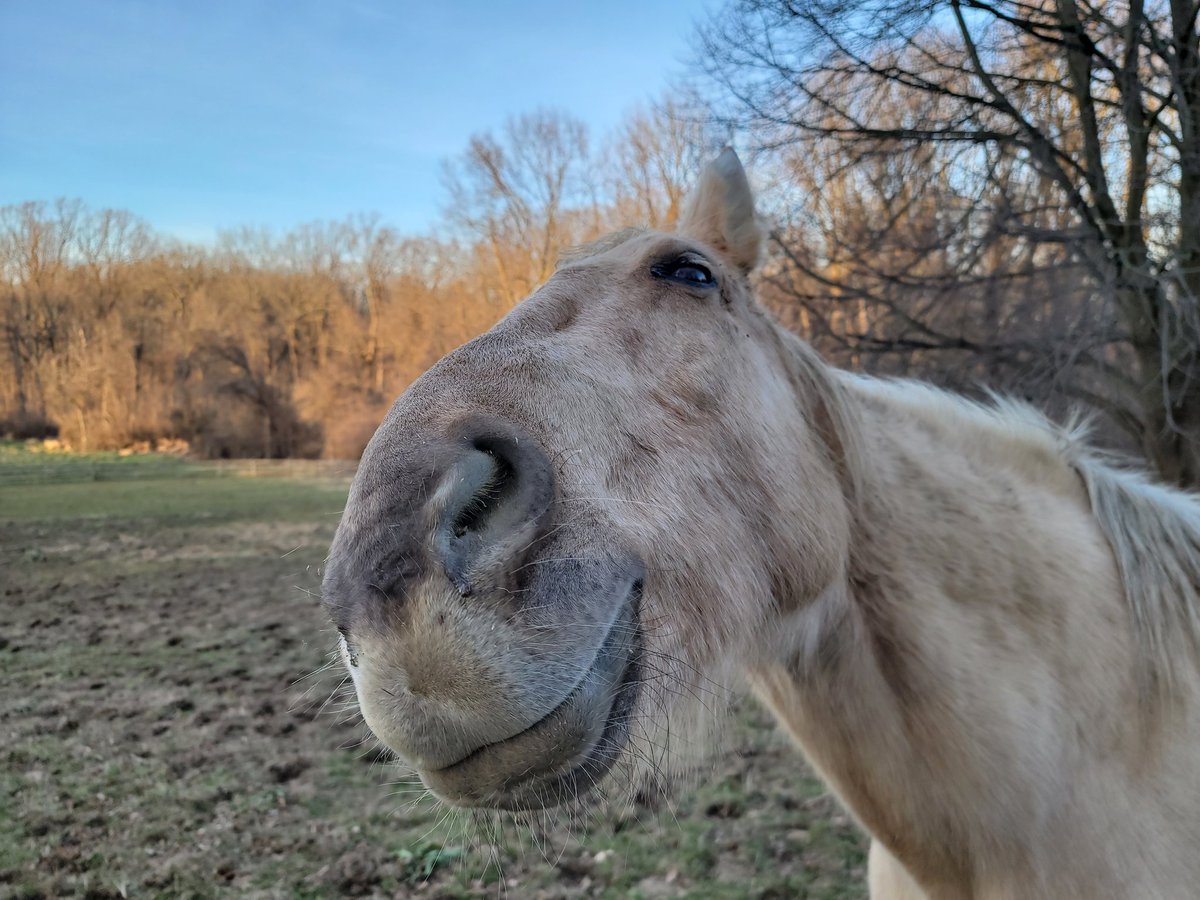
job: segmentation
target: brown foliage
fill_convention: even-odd
[[[68,445],[80,449],[108,448],[160,437],[185,437],[201,455],[281,457],[359,452],[368,421],[377,422],[388,400],[443,353],[492,321],[484,315],[468,321],[459,308],[464,280],[441,269],[449,248],[428,240],[406,241],[368,217],[310,225],[280,237],[245,231],[224,235],[217,248],[179,247],[157,238],[126,214],[88,211],[76,202],[30,204],[0,209],[4,279],[0,295],[5,354],[0,355],[0,412],[5,432],[19,437],[58,429]],[[127,222],[140,241],[93,253],[111,221]]]
[[[80,449],[111,448],[164,437],[187,439],[198,454],[211,457],[358,456],[393,398],[442,355],[486,329],[548,276],[562,249],[634,219],[668,226],[703,147],[700,129],[665,109],[633,116],[604,152],[591,156],[584,125],[561,114],[545,111],[513,120],[500,135],[479,134],[460,158],[446,164],[451,239],[404,238],[373,215],[303,225],[281,236],[247,228],[224,233],[214,247],[182,246],[160,237],[127,212],[89,210],[76,200],[0,207],[0,435],[39,436],[60,431],[67,445]]]

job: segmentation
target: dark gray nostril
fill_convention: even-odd
[[[434,544],[446,572],[461,594],[471,595],[479,579],[502,580],[505,574],[512,574],[520,564],[522,553],[545,528],[553,500],[554,480],[549,460],[536,444],[505,423],[492,422],[472,428],[463,438],[461,454],[453,461],[442,482],[447,495],[435,529]]]
[[[474,449],[463,462],[462,490],[457,498],[462,508],[455,515],[452,529],[455,537],[463,538],[469,532],[478,531],[486,527],[488,519],[498,511],[515,486],[515,474],[508,461],[486,450]],[[469,492],[469,499],[463,501],[462,496]],[[448,514],[454,508],[452,503]]]

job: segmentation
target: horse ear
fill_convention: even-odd
[[[757,265],[763,242],[763,232],[755,216],[753,196],[743,166],[732,148],[726,147],[716,159],[705,167],[698,182],[684,202],[677,229],[679,233],[707,243],[725,255],[745,274]]]

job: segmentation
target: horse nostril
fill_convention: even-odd
[[[455,518],[452,530],[455,537],[462,538],[469,532],[481,530],[487,520],[499,507],[515,485],[515,473],[510,463],[505,459],[482,447],[475,447],[476,451],[485,455],[491,463],[491,472],[475,489],[473,494],[463,506]]]
[[[470,596],[482,577],[494,583],[515,571],[523,548],[533,541],[544,526],[553,500],[554,478],[548,459],[535,443],[505,423],[492,422],[463,436],[459,452],[444,476],[440,490],[442,497],[439,519],[434,531],[434,546],[447,575],[462,596]]]

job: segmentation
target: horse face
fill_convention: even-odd
[[[702,702],[713,674],[754,647],[778,608],[813,598],[829,583],[841,558],[840,494],[831,461],[813,426],[795,364],[798,344],[778,330],[753,302],[747,277],[758,253],[759,234],[741,164],[728,150],[703,176],[676,235],[623,232],[579,254],[492,330],[442,359],[397,401],[365,452],[328,560],[323,592],[367,723],[443,800],[460,805],[535,809],[586,793],[620,759],[649,758],[638,749],[658,744],[669,717],[677,735],[681,704]]]

